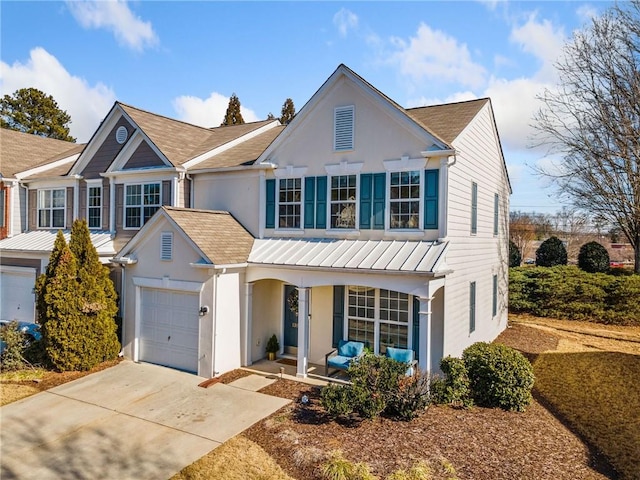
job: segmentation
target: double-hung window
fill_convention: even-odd
[[[65,228],[65,215],[66,191],[63,187],[62,189],[56,189],[38,190],[38,228]]]
[[[356,175],[340,175],[331,177],[331,190],[330,194],[331,212],[331,228],[356,229]]]
[[[301,178],[286,178],[284,179],[279,179],[278,202],[278,227],[284,229],[299,229],[301,225],[302,188],[301,187],[302,183]]]
[[[91,229],[100,229],[102,226],[102,185],[88,185],[87,192],[87,217],[88,227]]]
[[[125,228],[140,228],[146,223],[161,206],[161,183],[149,183],[147,184],[136,184],[126,185],[125,196]]]
[[[390,174],[389,200],[390,212],[390,221],[389,225],[391,229],[419,229],[420,208],[421,171],[416,170],[414,171],[392,172]]]
[[[408,294],[384,289],[377,289],[366,287],[350,286],[347,293],[348,299],[347,303],[348,339],[363,342],[377,354],[384,354],[387,347],[406,348],[411,348],[411,333],[410,322],[412,305]]]

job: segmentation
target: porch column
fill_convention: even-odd
[[[241,330],[243,350],[242,365],[244,366],[248,366],[252,364],[252,352],[251,352],[253,343],[252,338],[252,309],[253,301],[252,297],[253,293],[253,283],[246,282],[244,285],[245,289],[243,327]]]
[[[309,298],[310,288],[298,287],[298,338],[297,361],[297,370],[296,377],[307,378],[308,366],[309,338]]]
[[[431,363],[431,314],[432,316],[431,308],[432,298],[419,297],[419,365],[421,370],[425,372],[431,372],[432,368]]]

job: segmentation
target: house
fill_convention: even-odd
[[[69,172],[102,188],[104,215],[101,225],[114,232],[119,251],[111,261],[121,269],[121,300],[124,354],[137,361],[149,361],[211,377],[265,358],[265,342],[274,332],[280,340],[281,353],[296,358],[298,376],[307,376],[309,364],[324,363],[324,355],[342,339],[362,340],[378,355],[390,346],[414,349],[421,369],[436,371],[443,355],[459,355],[470,343],[493,340],[507,325],[508,221],[510,186],[490,99],[408,109],[401,107],[347,67],[341,64],[286,127],[269,122],[205,130],[117,104]],[[117,139],[122,126],[126,130],[119,153],[95,160],[108,139]]]

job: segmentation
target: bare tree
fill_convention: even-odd
[[[601,16],[594,18],[589,26],[574,34],[556,65],[560,81],[556,90],[546,90],[540,97],[544,105],[534,117],[538,145],[547,145],[552,153],[560,154],[562,158],[554,169],[540,171],[554,179],[574,206],[619,227],[634,248],[635,272],[640,272],[640,0],[617,4]]]
[[[517,247],[523,258],[530,257],[533,255],[530,251],[532,243],[536,238],[536,227],[532,215],[518,211],[512,211],[510,215],[509,231],[510,239]]]

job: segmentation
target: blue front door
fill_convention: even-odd
[[[297,311],[298,305],[298,291],[295,286],[285,285],[284,292],[284,304],[283,308],[284,314],[284,353],[296,353],[298,344],[298,315]]]

